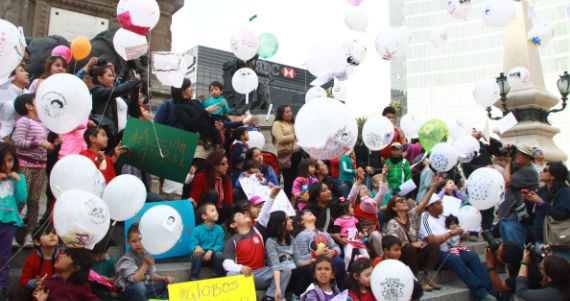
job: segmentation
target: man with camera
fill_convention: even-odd
[[[500,223],[499,231],[504,242],[512,241],[523,247],[525,244],[527,234],[532,224],[531,209],[523,199],[522,190],[528,190],[533,191],[537,189],[538,183],[538,174],[530,162],[534,159],[532,147],[525,145],[514,146],[516,145],[504,144],[503,149],[507,151],[502,158],[505,163],[505,168],[503,174],[506,188],[504,202],[502,199],[499,204],[498,215]]]
[[[539,265],[541,256],[533,256],[533,259],[522,264],[524,251],[523,247],[513,242],[502,242],[501,239],[494,238],[490,232],[484,232],[484,237],[489,246],[485,248],[485,256],[490,278],[494,288],[499,293],[498,300],[510,300],[516,290],[516,286],[517,276],[522,265],[526,265],[527,269],[528,284],[530,289],[536,289],[540,288],[540,283],[542,279],[540,272]],[[505,265],[508,273],[508,278],[503,280],[499,277],[496,270],[498,263]],[[534,253],[538,252],[533,249]]]

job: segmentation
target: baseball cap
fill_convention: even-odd
[[[434,192],[431,196],[431,197],[426,207],[429,206],[437,201],[441,201],[440,200],[439,196],[435,193]]]
[[[260,204],[265,202],[265,200],[264,200],[259,196],[255,196],[251,198],[250,201],[254,206],[256,206]]]
[[[403,149],[403,145],[402,147],[401,143],[397,142],[395,142],[391,144],[390,148],[398,148]]]

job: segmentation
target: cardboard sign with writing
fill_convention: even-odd
[[[122,141],[122,145],[128,147],[129,151],[121,156],[121,163],[132,165],[144,171],[160,177],[178,182],[183,183],[190,168],[198,141],[199,135],[172,127],[156,123],[154,125],[156,129],[156,135],[151,122],[129,117],[124,133]]]
[[[146,203],[140,211],[132,218],[125,221],[125,237],[127,237],[128,228],[134,223],[139,223],[144,213],[154,206],[165,205],[172,207],[179,213],[182,218],[183,224],[183,229],[181,237],[174,247],[165,253],[152,256],[156,259],[161,259],[188,255],[191,253],[190,246],[190,237],[191,233],[195,227],[195,218],[193,206],[189,200],[178,200],[176,201],[156,202],[150,203]],[[128,244],[125,248],[129,249]]]
[[[248,199],[252,199],[254,196],[258,196],[268,202],[271,192],[270,187],[262,185],[256,177],[240,177],[239,180],[242,188]],[[291,203],[287,197],[283,190],[281,190],[274,201],[270,212],[279,211],[283,211],[289,216],[295,216],[295,211]]]
[[[228,300],[251,301],[256,301],[256,291],[253,276],[246,277],[242,275],[218,278],[204,280],[179,283],[168,285],[169,300],[184,301],[209,301]]]

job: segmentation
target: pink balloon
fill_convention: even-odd
[[[348,0],[349,3],[354,6],[358,6],[364,1],[362,0]]]
[[[59,45],[52,50],[51,55],[52,56],[60,56],[66,59],[66,61],[69,65],[69,61],[70,62],[72,57],[72,53],[69,47],[63,45]]]

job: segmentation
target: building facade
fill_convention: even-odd
[[[510,71],[503,69],[504,29],[487,26],[481,18],[481,12],[484,1],[472,1],[472,11],[466,20],[456,19],[449,15],[445,1],[417,0],[390,0],[391,26],[405,25],[412,33],[413,37],[408,46],[405,58],[392,62],[392,89],[405,91],[407,102],[407,111],[423,119],[438,118],[445,121],[462,120],[470,121],[473,126],[482,128],[487,120],[486,111],[473,100],[472,92],[475,85],[480,79],[493,79],[501,73]],[[556,82],[560,74],[569,69],[570,61],[570,25],[567,13],[568,0],[534,0],[534,24],[550,23],[554,26],[556,34],[549,44],[539,49],[546,89],[554,95],[560,95],[556,87]],[[570,137],[567,133],[570,129],[569,112],[565,112],[550,115],[551,124],[561,129],[562,134],[556,135],[554,139],[557,145],[565,152],[570,148]],[[443,45],[435,48],[430,41],[430,32],[439,27],[445,28],[448,33],[448,41]],[[494,116],[500,116],[500,111],[496,107],[493,111]]]
[[[295,113],[305,102],[305,93],[311,87],[310,83],[316,78],[305,69],[293,67],[265,60],[259,59],[256,64],[256,69],[258,77],[260,83],[265,86],[268,93],[269,102],[273,105],[273,111],[274,113],[279,105],[289,105]],[[208,98],[209,96],[209,84],[214,81],[219,81],[224,84],[224,73],[223,64],[236,59],[233,53],[200,45],[194,47],[182,54],[187,68],[187,77],[191,80],[196,96],[201,94]],[[322,86],[326,89],[332,86],[332,81]]]

